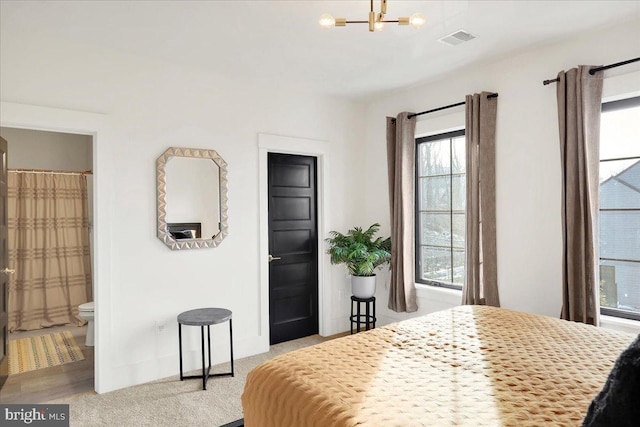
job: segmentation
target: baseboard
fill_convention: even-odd
[[[330,336],[338,334],[349,331],[350,327],[348,316],[349,315],[345,315],[347,316],[330,319],[329,323],[328,328],[322,336]]]
[[[98,393],[103,393],[154,381],[160,379],[179,375],[179,359],[176,336],[175,353],[140,362],[114,367],[115,366],[105,367],[108,373],[105,380],[101,380]],[[266,346],[260,337],[234,340],[234,360],[252,356],[269,351],[268,340]],[[201,349],[195,349],[183,350],[183,368],[185,372],[201,369]],[[229,361],[228,341],[212,341],[212,360],[213,364],[225,363]],[[218,344],[222,348],[222,352],[214,350]]]

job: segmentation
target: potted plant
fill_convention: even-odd
[[[346,264],[348,270],[351,275],[352,291],[353,295],[360,298],[371,298],[375,293],[376,277],[374,270],[383,264],[389,262],[391,255],[391,239],[379,237],[374,240],[375,235],[381,226],[375,223],[365,231],[360,227],[355,227],[349,230],[346,235],[336,231],[329,232],[331,237],[326,239],[330,246],[327,252],[331,257],[331,264]]]

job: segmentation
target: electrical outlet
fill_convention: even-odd
[[[159,335],[164,333],[166,329],[166,323],[165,323],[161,321],[155,321],[155,329],[156,335]]]

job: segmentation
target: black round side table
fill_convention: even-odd
[[[361,331],[361,324],[365,324],[365,330],[374,329],[376,320],[375,307],[375,302],[376,298],[374,296],[369,298],[360,298],[355,296],[351,296],[351,314],[350,318],[351,326],[351,334],[354,334],[354,325],[357,325],[356,333]],[[365,304],[365,314],[361,314],[361,304]],[[354,316],[354,302],[356,306],[356,313]]]
[[[232,333],[232,311],[221,308],[203,308],[187,311],[182,313],[177,316],[179,337],[180,381],[187,379],[202,378],[203,386],[203,390],[206,390],[206,385],[209,377],[216,376],[234,376],[233,344]],[[225,322],[227,319],[229,323],[230,345],[230,357],[231,371],[226,373],[210,374],[211,366],[211,353],[210,330],[211,325]],[[183,375],[182,342],[182,325],[195,326],[201,326],[201,332],[202,368],[202,375],[195,375],[187,376]],[[204,331],[205,325],[207,329],[208,357],[209,367],[205,368],[205,354]]]

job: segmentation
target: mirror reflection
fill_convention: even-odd
[[[166,178],[166,220],[169,232],[175,240],[200,238],[213,239],[220,231],[219,174],[219,167],[210,159],[203,158],[173,157],[167,161],[165,168]]]
[[[157,208],[157,236],[166,246],[173,250],[198,249],[217,247],[224,239],[228,233],[227,164],[217,152],[212,150],[176,147],[170,147],[156,159]]]

